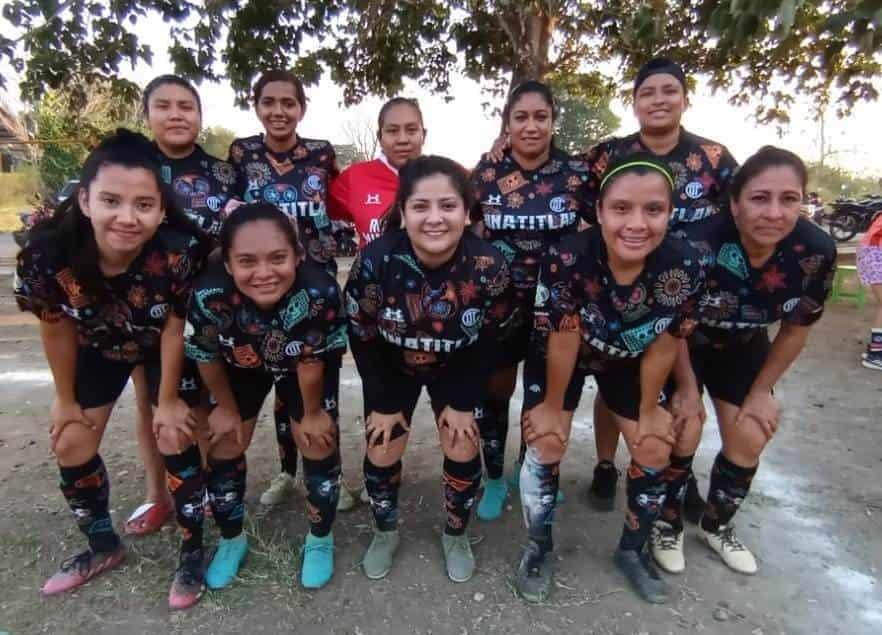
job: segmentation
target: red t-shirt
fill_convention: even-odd
[[[353,164],[346,168],[331,184],[329,194],[329,214],[332,219],[349,221],[355,223],[361,248],[380,235],[380,218],[394,202],[397,192],[399,182],[397,172],[382,158]]]

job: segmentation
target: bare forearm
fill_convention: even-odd
[[[662,333],[649,347],[643,355],[640,368],[640,385],[641,395],[640,412],[646,412],[652,410],[658,405],[658,398],[674,366],[679,350],[677,339],[667,333]]]
[[[324,379],[324,370],[325,362],[316,360],[312,360],[308,362],[300,362],[297,366],[297,378],[303,402],[304,414],[315,414],[321,410]]]
[[[548,335],[546,367],[546,389],[545,402],[550,406],[559,410],[563,409],[566,389],[571,379],[578,357],[580,342],[580,334],[575,332],[553,332]]]
[[[691,362],[687,341],[684,338],[677,340],[677,352],[674,364],[673,371],[674,378],[678,389],[694,391],[698,391],[697,381]]]
[[[60,401],[71,402],[76,401],[75,392],[76,363],[78,352],[76,325],[69,319],[63,317],[60,321],[52,323],[40,322],[40,332],[46,357],[54,380],[56,395]]]
[[[219,405],[227,410],[236,411],[237,407],[230,385],[224,362],[219,359],[211,362],[200,362],[198,366],[200,374],[205,385]]]
[[[810,327],[783,324],[771,345],[767,359],[752,386],[753,391],[771,391],[777,382],[800,354],[806,343]]]
[[[177,400],[180,381],[184,360],[184,319],[170,315],[162,332],[160,342],[160,353],[161,373],[158,399],[160,403],[173,401]]]

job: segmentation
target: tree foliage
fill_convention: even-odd
[[[37,104],[32,115],[35,126],[39,150],[37,165],[44,190],[49,193],[55,193],[65,181],[76,176],[89,151],[107,134],[121,126],[143,131],[143,121],[140,115],[138,98],[116,91],[113,84],[105,81],[91,86],[72,86],[47,92]]]
[[[344,88],[344,100],[351,105],[369,94],[386,95],[397,93],[408,78],[435,92],[450,96],[452,73],[460,72],[499,92],[518,79],[572,74],[609,66],[616,69],[607,79],[622,83],[650,56],[663,53],[681,62],[690,73],[708,73],[713,86],[731,89],[736,102],[754,104],[760,120],[784,119],[794,90],[810,96],[821,106],[833,101],[842,115],[858,100],[875,99],[882,35],[882,0],[520,0],[314,0],[227,0],[181,1],[9,0],[3,5],[4,33],[21,34],[17,39],[0,35],[0,58],[8,58],[23,75],[22,92],[30,101],[74,78],[89,84],[97,78],[116,78],[122,63],[149,62],[154,52],[142,36],[145,17],[158,14],[169,26],[172,44],[168,53],[178,72],[194,80],[228,78],[242,102],[255,75],[263,68],[289,67],[311,83],[325,73]]]
[[[202,130],[198,142],[207,153],[218,158],[226,159],[232,142],[237,136],[235,132],[222,126],[210,126]]]
[[[610,87],[604,85],[597,76],[585,75],[569,75],[561,76],[555,73],[547,78],[554,92],[558,113],[555,135],[555,142],[558,147],[570,153],[584,152],[599,141],[613,134],[619,126],[621,120],[611,111],[610,104],[614,95]]]

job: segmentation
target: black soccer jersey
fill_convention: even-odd
[[[217,238],[221,227],[221,211],[228,200],[235,194],[236,174],[233,165],[207,154],[198,144],[190,155],[179,159],[169,158],[157,148],[156,154],[161,167],[160,172],[163,181],[172,188],[177,203],[196,225],[212,237]]]
[[[107,292],[105,300],[96,300],[85,293],[81,284],[76,278],[62,249],[45,235],[31,239],[19,254],[14,287],[20,310],[32,312],[43,321],[51,322],[67,316],[74,320],[78,330],[80,346],[95,350],[108,360],[137,363],[158,358],[161,333],[170,312],[179,317],[185,317],[193,278],[204,262],[206,248],[196,236],[180,232],[167,226],[160,226],[125,273],[102,280]]]
[[[557,331],[578,331],[583,339],[579,365],[599,372],[608,367],[634,362],[661,333],[668,332],[678,337],[687,337],[694,327],[698,296],[704,286],[705,276],[702,255],[686,241],[667,236],[647,258],[643,271],[632,284],[618,285],[609,268],[607,251],[599,227],[595,226],[584,232],[564,238],[557,246],[551,247],[544,261],[536,294],[535,325],[540,332]]]
[[[327,211],[327,200],[330,182],[338,173],[334,148],[328,141],[299,138],[292,150],[277,154],[266,147],[263,134],[236,140],[231,144],[229,160],[236,168],[238,193],[246,202],[263,201],[273,204],[297,221],[300,232],[300,237],[309,259],[321,265],[332,275],[336,275],[336,264],[334,260],[335,244]]]
[[[312,358],[332,360],[335,365],[346,348],[345,320],[339,287],[333,277],[316,264],[304,261],[298,266],[295,282],[273,309],[261,309],[249,298],[238,290],[222,262],[211,263],[195,282],[185,330],[185,351],[188,357],[198,362],[208,362],[222,358],[229,364],[240,368],[255,369],[276,375],[295,373],[298,362]]]
[[[781,320],[796,325],[811,325],[821,317],[835,271],[836,247],[831,237],[807,219],[799,218],[792,233],[781,241],[768,261],[757,269],[752,266],[741,243],[736,225],[730,214],[721,214],[704,221],[681,227],[676,234],[687,238],[714,263],[708,270],[708,281],[699,306],[700,329],[713,340],[724,342],[736,334],[746,335]]]
[[[716,213],[728,204],[725,199],[737,162],[723,145],[681,129],[679,142],[669,154],[656,157],[668,166],[673,176],[674,188],[672,199],[673,211],[670,222],[671,228],[701,220]],[[596,218],[596,203],[601,180],[609,164],[622,157],[639,152],[653,154],[641,141],[639,132],[626,137],[609,139],[594,146],[583,158],[590,167],[590,174],[587,200],[592,216]]]
[[[587,163],[558,150],[552,150],[549,160],[536,170],[525,170],[518,165],[509,151],[499,164],[484,158],[473,171],[472,180],[484,223],[484,238],[505,255],[510,267],[516,301],[528,316],[532,308],[540,263],[549,246],[564,236],[577,232],[580,220],[588,213],[584,193],[589,176]]]
[[[483,397],[493,361],[499,325],[510,318],[512,310],[509,270],[502,253],[467,231],[450,261],[437,269],[429,269],[421,265],[404,230],[397,230],[383,235],[366,246],[355,259],[345,290],[351,346],[370,402],[390,414],[402,409],[401,392],[396,390],[397,377],[412,376],[426,383],[441,381],[447,388],[444,392],[453,408],[464,411],[473,409]]]

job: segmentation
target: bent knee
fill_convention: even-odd
[[[661,468],[667,466],[670,462],[672,447],[660,439],[653,437],[645,437],[642,442],[638,445],[629,442],[629,446],[632,459],[639,464],[651,468]]]
[[[97,454],[99,435],[84,425],[76,423],[69,423],[61,432],[54,446],[54,452],[60,465],[74,466],[83,464]]]
[[[528,447],[535,452],[537,458],[540,463],[556,463],[561,461],[566,451],[567,446],[555,435],[545,435],[528,444]]]

